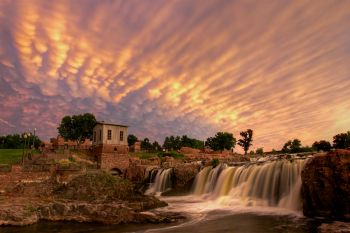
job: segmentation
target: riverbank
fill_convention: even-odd
[[[88,173],[76,177],[66,184],[62,184],[58,183],[53,180],[48,180],[42,183],[31,183],[19,185],[8,191],[6,194],[0,195],[0,225],[23,226],[36,223],[41,220],[60,221],[92,222],[106,224],[135,223],[168,223],[183,219],[185,218],[181,215],[176,213],[162,213],[152,212],[153,209],[166,206],[166,203],[152,196],[146,196],[140,193],[136,192],[130,182],[119,177],[115,177],[105,172],[98,172]]]

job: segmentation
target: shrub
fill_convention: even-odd
[[[184,155],[176,151],[172,151],[168,152],[159,152],[158,155],[160,158],[165,157],[167,156],[172,157],[175,159],[181,159],[185,156]]]
[[[264,153],[263,148],[257,148],[256,150],[256,154],[263,155]]]
[[[110,173],[99,171],[100,172],[87,173],[83,175],[76,177],[65,185],[59,186],[54,192],[55,195],[62,198],[77,200],[89,201],[100,200],[105,201],[109,200],[124,199],[130,197],[133,192],[133,185],[127,180],[120,177],[113,177]]]
[[[217,167],[215,166],[219,165],[220,161],[216,158],[214,159],[212,159],[211,164],[213,167]]]

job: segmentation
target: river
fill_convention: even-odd
[[[30,233],[37,232],[47,233],[56,232],[72,233],[85,232],[194,232],[207,233],[211,232],[256,233],[279,233],[283,232],[296,233],[317,232],[317,227],[321,224],[320,220],[310,219],[303,217],[300,194],[301,184],[301,171],[306,160],[297,159],[293,160],[284,160],[270,161],[260,164],[253,164],[232,167],[222,164],[214,168],[210,166],[202,169],[195,178],[191,194],[186,196],[159,197],[170,205],[155,211],[178,212],[187,216],[187,220],[176,224],[129,224],[114,226],[109,226],[94,224],[83,224],[64,222],[43,222],[27,227],[6,227],[0,228],[0,233],[26,232]],[[157,174],[153,174],[154,180],[147,193],[159,194],[171,188],[171,169],[160,169]]]
[[[317,232],[317,227],[320,223],[315,220],[304,218],[300,212],[291,211],[286,209],[272,207],[266,207],[262,208],[239,206],[234,207],[230,206],[224,206],[220,203],[216,201],[204,201],[199,198],[191,196],[183,196],[179,197],[167,197],[162,199],[168,202],[169,206],[163,208],[158,211],[175,211],[180,212],[188,216],[188,220],[184,222],[176,224],[130,224],[109,226],[109,225],[63,222],[49,222],[43,221],[33,225],[25,227],[0,227],[0,233],[15,233],[19,232],[30,233],[38,232],[43,233],[51,233],[55,232],[70,233],[95,232],[107,233],[136,232],[193,232],[210,233],[214,232],[231,233],[279,233],[283,232],[298,233]]]

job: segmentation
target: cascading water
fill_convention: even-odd
[[[160,168],[162,169],[153,170],[151,171],[150,176],[151,185],[150,186],[146,191],[145,194],[149,195],[154,194],[158,195],[162,193],[163,192],[170,190],[172,187],[172,176],[173,170],[172,168],[164,169]]]
[[[301,210],[300,192],[301,186],[301,171],[304,164],[305,160],[278,160],[264,163],[265,164],[253,164],[235,167],[229,167],[225,165],[220,165],[214,168],[210,166],[203,169],[196,176],[193,188],[193,195],[201,195],[207,199],[214,199],[226,204],[238,203],[248,206],[275,206],[295,210]]]

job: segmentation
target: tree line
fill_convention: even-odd
[[[240,138],[237,140],[232,133],[226,132],[218,132],[212,137],[207,138],[205,142],[185,135],[181,136],[167,136],[161,146],[156,140],[152,142],[147,138],[141,139],[141,149],[147,151],[161,151],[163,148],[169,150],[178,150],[184,147],[189,147],[199,149],[209,148],[215,151],[231,150],[231,149],[235,148],[236,144],[242,147],[243,151],[247,154],[253,142],[253,129],[248,129],[245,131],[240,132]],[[92,132],[97,120],[94,115],[89,113],[79,115],[67,116],[63,117],[57,131],[64,139],[76,141],[78,145],[86,139],[92,139]],[[302,145],[300,140],[296,138],[286,142],[281,149],[280,152],[286,153],[293,153],[315,151],[330,151],[332,148],[337,149],[344,149],[350,147],[350,131],[334,135],[332,144],[325,140],[315,141],[311,147]],[[34,144],[35,148],[41,146],[41,141],[38,137],[31,134],[14,134],[12,135],[0,136],[0,149],[19,149]],[[138,139],[135,135],[131,134],[128,137],[128,142],[129,146],[133,145]],[[256,152],[252,151],[249,153],[264,154],[263,148],[257,148]],[[273,149],[272,152],[279,152]]]
[[[232,133],[226,132],[218,132],[212,137],[207,138],[205,142],[197,139],[191,138],[186,135],[180,136],[170,136],[166,137],[162,147],[157,141],[151,142],[147,137],[141,141],[141,149],[147,151],[159,151],[163,148],[169,150],[178,150],[182,147],[189,147],[199,149],[209,148],[215,151],[232,150],[237,145],[241,146],[246,155],[253,142],[253,129],[248,129],[245,131],[240,132],[240,139],[237,140]],[[285,153],[297,153],[317,151],[330,151],[332,148],[337,149],[344,149],[350,147],[350,130],[346,133],[342,133],[338,134],[333,137],[333,144],[325,140],[315,141],[310,148],[310,146],[303,146],[300,139],[295,138],[286,142],[280,150],[272,150],[271,153],[276,153],[280,152]],[[128,138],[129,145],[133,145],[138,140],[136,136],[131,134]],[[263,148],[257,148],[256,151],[250,151],[250,154],[264,154]]]
[[[22,133],[24,134],[13,134],[4,136],[0,136],[0,149],[18,149],[29,148],[33,146],[33,144],[35,148],[38,148],[41,144],[42,143],[38,136],[32,134],[26,133]]]
[[[218,132],[212,137],[207,138],[204,142],[195,138],[191,138],[186,135],[180,136],[167,136],[161,146],[157,141],[151,142],[147,137],[141,140],[141,149],[147,151],[159,151],[163,149],[172,150],[178,150],[182,147],[189,147],[197,149],[203,149],[207,147],[215,151],[231,150],[231,149],[235,148],[236,144],[242,147],[243,151],[247,154],[253,142],[253,129],[248,129],[239,133],[241,137],[237,140],[232,133],[226,132]],[[97,123],[94,115],[90,113],[84,113],[86,114],[79,115],[67,116],[63,117],[58,129],[60,135],[67,139],[76,141],[78,145],[87,138],[91,139],[93,127]],[[346,133],[342,133],[338,134],[333,137],[333,146],[329,141],[322,140],[314,142],[311,147],[307,146],[302,146],[301,141],[297,138],[286,142],[283,146],[280,151],[284,153],[290,153],[307,152],[317,150],[328,151],[334,148],[345,148],[350,147],[350,130]],[[128,137],[128,142],[129,146],[133,145],[138,139],[135,135],[131,134]],[[264,154],[263,148],[257,148],[256,152],[252,151],[250,153]],[[271,152],[278,152],[274,150]]]

